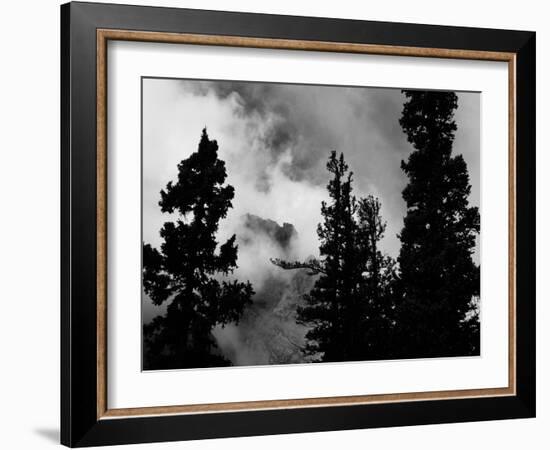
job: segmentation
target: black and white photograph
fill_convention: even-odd
[[[146,78],[142,80],[142,369],[148,370],[480,356],[480,93],[234,81]]]

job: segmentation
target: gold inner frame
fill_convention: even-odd
[[[97,419],[112,419],[117,417],[204,413],[351,405],[410,401],[454,399],[480,397],[512,396],[516,394],[516,194],[515,173],[516,145],[515,141],[516,119],[516,54],[512,53],[436,48],[427,48],[332,42],[258,38],[230,36],[170,33],[106,29],[97,29],[97,224]],[[508,245],[509,249],[509,299],[508,386],[500,388],[437,391],[330,397],[201,404],[197,405],[153,406],[146,407],[109,409],[107,403],[107,189],[107,46],[108,40],[113,40],[241,47],[387,55],[396,56],[448,58],[457,59],[499,61],[508,63],[509,85],[508,93],[509,99],[509,159],[508,163],[509,217]]]

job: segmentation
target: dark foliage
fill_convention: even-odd
[[[479,232],[480,222],[478,209],[467,204],[471,188],[466,163],[461,155],[451,156],[456,125],[453,117],[457,104],[457,95],[451,92],[404,91],[406,98],[400,123],[414,149],[406,162],[402,161],[402,169],[410,180],[402,194],[408,208],[400,238],[402,244],[398,260],[400,268],[400,280],[397,284],[401,299],[397,308],[396,356],[405,358],[479,355],[479,323],[475,303],[479,297],[480,282],[479,269],[472,260],[476,236]]]
[[[379,248],[379,242],[383,238],[386,226],[381,217],[379,199],[369,195],[359,201],[358,218],[358,250],[360,257],[360,264],[363,270],[362,276],[363,282],[359,284],[359,299],[365,303],[363,310],[363,353],[366,359],[387,359],[392,357],[394,323],[396,266],[394,259],[382,253]]]
[[[284,269],[307,269],[309,274],[319,276],[311,292],[304,296],[305,306],[298,308],[298,321],[310,327],[306,336],[307,342],[305,353],[322,361],[340,361],[378,359],[386,356],[389,338],[391,307],[390,282],[394,274],[394,264],[391,258],[382,255],[377,246],[385,227],[379,215],[380,203],[372,197],[358,200],[352,195],[352,176],[342,154],[339,158],[333,151],[327,164],[327,168],[332,177],[327,187],[331,199],[330,203],[322,202],[321,209],[324,220],[318,227],[317,231],[320,241],[320,260],[309,260],[305,262],[272,260],[273,263]]]
[[[160,232],[163,242],[159,251],[148,244],[143,245],[143,288],[156,306],[169,301],[166,315],[154,318],[152,322],[144,326],[144,369],[157,369],[221,366],[230,363],[217,352],[212,330],[217,325],[237,322],[247,304],[251,302],[253,291],[251,284],[221,279],[236,269],[237,249],[234,235],[219,247],[216,238],[219,220],[225,218],[234,196],[233,186],[224,185],[226,177],[225,163],[218,158],[218,146],[216,140],[209,140],[207,133],[203,130],[198,150],[178,165],[178,178],[176,183],[169,182],[161,194],[160,206],[163,213],[177,213],[178,219],[166,222]]]

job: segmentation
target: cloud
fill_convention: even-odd
[[[400,168],[401,161],[411,150],[397,121],[404,101],[399,89],[369,89],[346,87],[292,85],[288,84],[221,81],[181,81],[181,92],[200,98],[209,99],[213,96],[223,105],[231,104],[233,115],[229,122],[244,124],[242,137],[249,147],[238,155],[251,163],[247,167],[247,178],[252,178],[256,189],[267,194],[273,189],[278,190],[277,197],[284,196],[282,180],[296,182],[297,195],[301,195],[301,185],[324,189],[329,179],[325,165],[331,151],[343,152],[349,165],[354,172],[354,187],[356,196],[375,195],[381,199],[384,216],[388,223],[384,245],[389,253],[395,255],[399,246],[397,236],[402,226],[402,219],[405,206],[400,194],[406,183]],[[305,228],[312,231],[316,225]]]

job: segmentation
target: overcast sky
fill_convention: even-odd
[[[382,249],[393,257],[398,255],[400,243],[397,236],[403,225],[405,204],[400,194],[408,181],[400,167],[401,160],[406,159],[412,149],[398,123],[405,97],[399,89],[298,85],[267,83],[157,79],[145,78],[143,82],[143,241],[157,247],[160,243],[159,231],[167,216],[160,213],[158,204],[160,191],[168,181],[176,179],[178,163],[197,150],[202,128],[207,127],[210,138],[218,141],[220,158],[225,161],[228,173],[227,182],[235,187],[235,197],[227,218],[220,223],[219,242],[243,229],[243,218],[247,213],[282,223],[293,223],[297,233],[290,256],[300,259],[318,255],[317,224],[321,221],[320,204],[327,196],[326,187],[328,176],[325,165],[331,149],[344,153],[346,161],[354,173],[354,192],[357,197],[373,194],[381,200],[383,217],[387,222],[386,235],[382,242]],[[458,107],[455,117],[458,126],[453,152],[463,154],[468,166],[472,188],[470,203],[479,207],[480,97],[479,93],[458,93]],[[271,271],[277,269],[268,262],[270,257],[279,256],[269,242],[258,241],[256,246],[240,246],[237,276],[251,281],[258,289]]]

